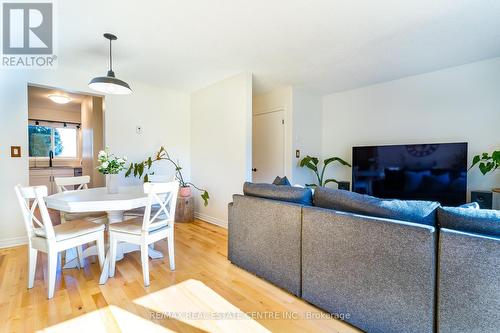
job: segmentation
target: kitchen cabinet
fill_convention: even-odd
[[[31,168],[29,171],[29,186],[46,186],[48,190],[48,195],[57,193],[57,188],[54,181],[54,177],[72,177],[75,173],[75,169],[67,167],[63,168],[53,167],[52,168],[48,167],[49,168]]]

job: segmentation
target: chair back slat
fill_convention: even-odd
[[[86,175],[85,176],[65,177],[55,177],[54,180],[57,187],[57,192],[59,193],[64,192],[70,190],[77,190],[86,189],[88,188],[88,184],[90,181],[90,176]],[[77,186],[77,188],[76,189],[72,188],[68,188],[68,186]]]
[[[30,239],[35,235],[35,228],[43,229],[46,238],[50,239],[55,237],[54,231],[51,219],[46,206],[44,199],[47,195],[48,191],[46,186],[23,187],[20,185],[15,185],[15,192],[23,214],[23,218],[28,235]],[[40,213],[42,221],[39,220],[35,215],[37,208]]]
[[[178,180],[166,183],[144,183],[144,192],[148,194],[148,201],[145,210],[142,228],[143,232],[147,232],[149,230],[149,226],[158,219],[165,221],[170,225],[174,223],[176,204],[179,186]],[[159,209],[152,217],[151,214],[153,204],[159,204]]]

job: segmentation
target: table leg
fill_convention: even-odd
[[[65,257],[63,269],[67,269],[78,268],[80,267],[77,253],[76,248],[72,248],[65,251]]]

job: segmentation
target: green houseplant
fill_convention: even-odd
[[[484,175],[500,168],[500,151],[494,151],[491,155],[488,153],[484,153],[474,156],[471,167],[470,166],[469,170],[473,168],[478,165],[480,172]]]
[[[306,184],[306,186],[324,186],[331,182],[339,184],[337,180],[333,178],[325,179],[324,178],[325,171],[328,165],[332,163],[336,162],[344,166],[352,167],[351,165],[340,157],[331,157],[323,161],[323,166],[321,167],[319,166],[320,162],[319,158],[307,155],[307,156],[303,158],[300,162],[300,167],[305,167],[311,170],[315,173],[317,180],[318,184]]]
[[[477,165],[481,173],[485,175],[498,169],[500,169],[500,151],[493,151],[491,154],[485,153],[480,154],[473,157],[472,165],[470,166],[469,170],[473,168]],[[495,195],[498,196],[500,195],[500,188],[494,188],[492,191],[496,193]],[[498,198],[497,201],[498,202],[500,201]]]
[[[175,178],[179,181],[180,185],[180,192],[181,196],[189,196],[191,192],[190,191],[191,186],[201,192],[201,197],[204,201],[204,205],[208,206],[209,194],[207,190],[200,188],[190,182],[185,180],[184,176],[182,174],[182,168],[177,160],[177,163],[172,159],[166,149],[162,146],[159,151],[152,156],[143,161],[135,163],[131,163],[127,170],[125,177],[128,177],[132,175],[139,178],[143,178],[145,183],[149,181],[149,176],[155,174],[151,170],[153,163],[163,160],[170,162],[174,166],[175,170]]]

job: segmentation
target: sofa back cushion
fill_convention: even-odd
[[[311,189],[307,188],[294,187],[290,186],[284,186],[271,184],[255,183],[245,182],[243,189],[244,195],[269,199],[282,201],[295,203],[305,205],[312,205],[312,193]]]
[[[434,226],[436,225],[436,210],[441,205],[437,202],[388,199],[382,199],[370,196],[342,190],[329,189],[324,187],[319,187],[315,189],[314,198],[314,205],[320,207],[370,216],[400,220]]]
[[[500,237],[500,211],[496,210],[477,209],[454,207],[441,207],[438,211],[438,222],[440,227],[460,231],[485,235]]]

